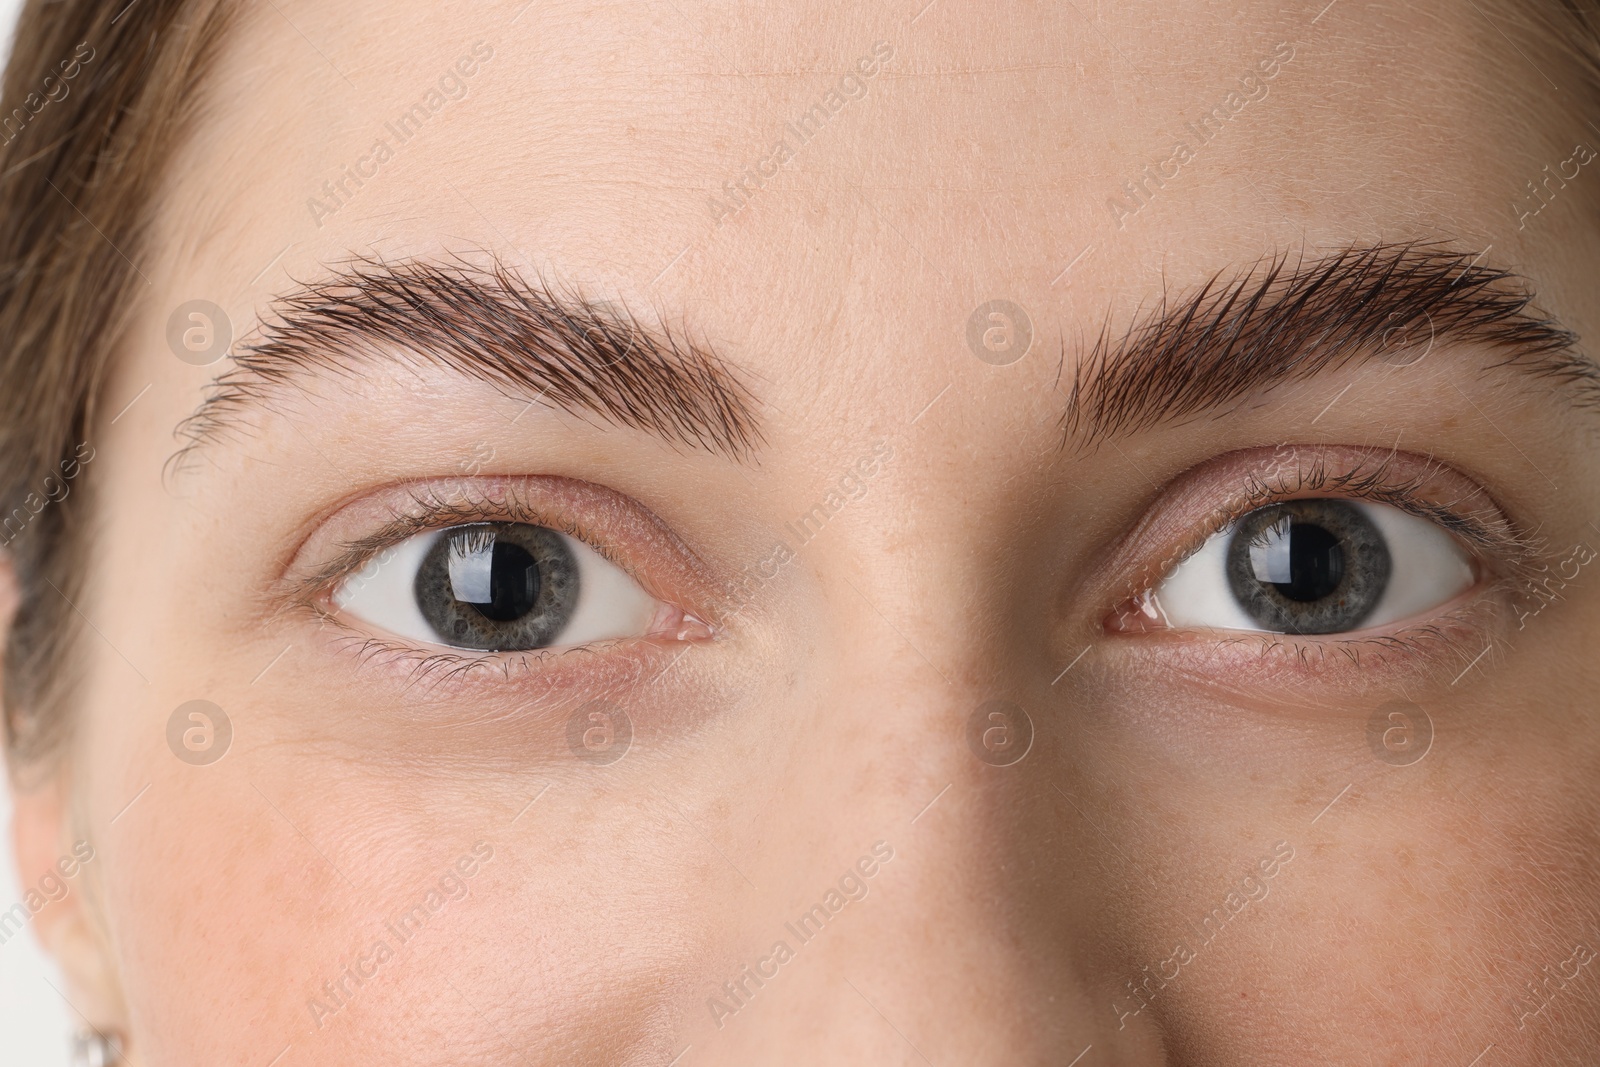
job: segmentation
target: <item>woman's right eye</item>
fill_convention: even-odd
[[[416,534],[382,552],[338,585],[332,599],[337,610],[400,638],[455,648],[483,651],[515,651],[581,645],[604,640],[646,636],[663,606],[621,569],[575,538],[548,527],[516,522],[484,522]]]

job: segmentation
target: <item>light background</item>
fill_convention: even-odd
[[[63,979],[44,956],[31,932],[12,937],[0,949],[0,1067],[66,1067],[69,1061],[68,1040],[73,1027],[69,1009],[49,982],[64,990]],[[11,806],[8,792],[0,787],[0,826],[5,827],[3,853],[0,857],[0,912],[23,898],[13,859],[11,844]],[[0,55],[8,55],[14,25],[22,0],[0,0]],[[0,765],[0,785],[5,771]]]

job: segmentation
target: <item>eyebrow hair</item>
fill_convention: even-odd
[[[763,442],[752,395],[724,359],[665,328],[648,328],[625,308],[586,299],[578,293],[530,283],[500,260],[482,268],[459,259],[442,263],[412,258],[393,263],[360,257],[274,301],[255,332],[260,339],[234,345],[234,366],[211,383],[199,408],[179,425],[179,436],[188,440],[176,459],[225,431],[277,388],[310,374],[356,375],[358,365],[375,359],[441,367],[564,409],[651,433],[664,440],[742,460]]]
[[[1579,406],[1600,408],[1600,367],[1577,349],[1577,336],[1551,318],[1532,310],[1532,294],[1518,277],[1507,271],[1475,265],[1482,253],[1472,256],[1436,244],[1356,245],[1317,260],[1280,253],[1232,275],[1221,271],[1189,294],[1171,300],[1164,292],[1159,306],[1114,335],[1108,323],[1085,357],[1076,364],[1062,423],[1066,441],[1078,440],[1083,446],[1218,409],[1270,386],[1306,379],[1328,369],[1381,355],[1395,334],[1432,343],[1484,343],[1499,354],[1493,367],[1513,367],[1567,389]]]

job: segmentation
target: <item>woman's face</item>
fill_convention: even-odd
[[[1585,337],[1597,330],[1596,144],[1555,60],[1470,8],[1279,3],[719,8],[694,5],[282,3],[253,8],[234,32],[137,263],[149,283],[83,464],[95,519],[67,814],[24,806],[24,881],[81,838],[94,848],[60,921],[102,931],[103,948],[67,950],[77,1000],[127,1032],[136,1064],[1228,1064],[1581,1064],[1600,1040],[1600,659],[1600,487],[1594,381],[1490,272],[1513,268],[1538,290],[1537,308]]]

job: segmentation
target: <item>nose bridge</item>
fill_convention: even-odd
[[[1114,999],[1148,953],[1128,950],[1115,922],[1128,883],[1099,800],[1094,761],[1072,747],[1068,685],[1050,686],[1063,664],[1052,662],[1049,536],[1002,485],[1028,460],[1011,449],[963,450],[960,461],[915,463],[911,444],[897,445],[895,473],[799,547],[811,603],[821,605],[814,630],[790,632],[789,651],[806,664],[789,691],[788,716],[770,727],[774,801],[751,831],[763,838],[757,929],[740,942],[756,955],[709,1009],[722,1024],[706,1049],[716,1062],[1070,1064],[1091,1044],[1129,1065],[1162,1062],[1145,1017],[1138,1044],[1119,1031]]]
[[[1080,823],[1064,818],[1053,780],[1057,738],[1050,709],[1036,704],[1033,653],[1016,643],[1007,617],[1020,609],[998,591],[1028,588],[995,573],[994,536],[972,522],[948,525],[942,535],[902,542],[904,564],[894,572],[851,567],[883,580],[840,582],[828,595],[838,640],[827,693],[815,693],[804,713],[818,727],[793,758],[812,765],[793,777],[817,785],[794,810],[812,813],[790,827],[798,836],[826,824],[831,841],[806,853],[813,861],[782,915],[784,938],[820,965],[797,969],[762,1035],[790,1027],[805,1031],[806,1062],[1066,1063],[1083,1050],[1100,1024],[1095,993],[1082,980],[1093,939],[1080,853],[1091,846]],[[841,558],[856,546],[834,546]]]

